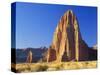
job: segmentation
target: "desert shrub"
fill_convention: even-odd
[[[48,67],[47,65],[39,65],[37,71],[45,71],[49,68]]]
[[[64,65],[63,64],[59,64],[61,65],[56,66],[56,70],[61,70],[62,69]]]

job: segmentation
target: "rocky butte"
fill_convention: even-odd
[[[53,40],[49,48],[48,47],[48,51],[47,51],[45,56],[44,59],[46,62],[50,62],[55,61],[59,62],[64,61],[64,62],[69,61],[85,61],[89,60],[89,55],[90,57],[89,52],[89,48],[88,46],[82,38],[79,27],[78,19],[77,18],[73,12],[72,10],[68,10],[61,18],[56,28],[54,33]]]

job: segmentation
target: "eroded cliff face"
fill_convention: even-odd
[[[81,61],[86,60],[88,60],[88,47],[84,41],[82,39],[79,27],[78,21],[72,10],[68,10],[61,18],[58,24],[54,33],[53,39],[52,43],[47,52],[46,56],[46,60],[47,62],[56,61],[60,62],[63,61],[78,61],[83,60]]]

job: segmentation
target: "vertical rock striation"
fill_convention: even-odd
[[[47,62],[56,61],[60,62],[63,61],[73,61],[71,60],[79,61],[88,60],[88,47],[87,45],[82,39],[79,27],[78,21],[72,10],[68,10],[61,18],[58,24],[54,33],[53,40],[51,46],[50,46],[46,55],[46,60]]]

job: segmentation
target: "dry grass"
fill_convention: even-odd
[[[32,72],[45,71],[50,71],[63,70],[76,69],[81,69],[88,68],[86,69],[91,68],[96,68],[97,66],[97,61],[86,61],[84,62],[64,62],[58,63],[54,62],[48,63],[32,63],[30,64],[26,63],[20,64],[16,64],[16,68],[15,68],[17,72]],[[13,68],[14,63],[12,66]]]

